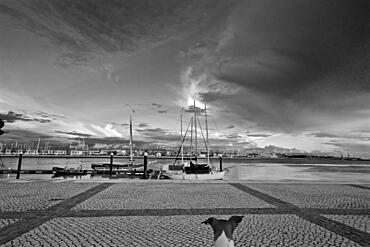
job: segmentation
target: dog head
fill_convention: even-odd
[[[219,220],[213,217],[209,218],[203,222],[201,223],[211,225],[212,228],[214,232],[214,238],[215,246],[218,247],[232,247],[234,246],[234,242],[233,233],[238,225],[242,220],[243,216],[233,216],[226,220]]]

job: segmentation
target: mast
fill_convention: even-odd
[[[207,150],[207,162],[208,166],[210,164],[209,149],[209,141],[208,128],[207,113],[206,102],[205,105],[205,116],[206,132],[206,142],[207,148],[206,146]]]
[[[39,151],[37,150],[39,150],[40,146],[40,138],[38,138],[37,147],[36,149],[38,154]]]
[[[193,154],[193,117],[191,117],[191,129],[190,144],[190,157],[192,160]]]
[[[181,141],[181,162],[182,166],[184,164],[183,149],[182,134],[182,126],[183,128],[182,123],[182,115],[180,115],[180,117],[181,125],[180,123],[181,128],[180,126],[181,132],[180,131]]]
[[[195,99],[194,102],[194,122],[195,138],[195,161],[197,164],[197,125],[196,114],[195,103]]]
[[[130,162],[132,166],[133,163],[133,147],[132,132],[132,116],[130,113],[130,139],[129,143],[130,147]]]

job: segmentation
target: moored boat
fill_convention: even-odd
[[[71,168],[63,167],[65,168],[59,167],[53,167],[52,170],[54,174],[59,176],[70,175],[85,175],[87,174],[87,170],[82,170],[82,169],[81,165],[80,167],[76,169],[77,168]]]
[[[168,167],[169,168],[165,172],[165,176],[170,179],[193,180],[222,180],[225,174],[225,171],[218,170],[214,168],[210,161],[209,154],[208,124],[207,123],[207,113],[206,104],[204,110],[205,114],[206,132],[206,140],[204,137],[197,114],[196,110],[195,101],[194,102],[194,115],[191,119],[189,123],[188,127],[183,136],[182,133],[182,116],[181,119],[181,136],[182,140],[180,149],[176,158],[173,165]],[[197,146],[198,148],[197,137],[197,123],[199,123],[199,127],[202,134],[207,152],[207,159],[205,163],[200,163],[198,160],[198,153]],[[190,157],[184,157],[184,153],[183,150],[185,138],[188,132],[190,125],[191,127],[191,147],[193,146],[192,142],[193,138],[193,124],[194,128],[195,152],[193,156],[192,150]],[[181,152],[181,159],[178,157]]]
[[[115,172],[124,172],[134,170],[140,170],[144,169],[144,166],[140,164],[135,164],[133,153],[133,146],[132,125],[132,117],[130,114],[130,134],[130,138],[129,142],[130,150],[130,156],[129,163],[127,164],[114,164],[106,163],[100,164],[92,163],[91,166],[95,173],[99,173],[110,172],[110,171]],[[113,160],[110,161],[113,163]]]

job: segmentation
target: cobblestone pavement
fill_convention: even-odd
[[[102,210],[107,209],[111,210],[126,209],[146,209],[189,208],[193,209],[208,208],[265,208],[273,206],[257,198],[241,192],[237,189],[233,187],[218,183],[214,184],[195,184],[191,185],[177,184],[172,183],[167,186],[163,186],[163,184],[153,183],[135,183],[133,184],[117,184],[110,187],[106,190],[78,205],[73,209],[78,210],[84,210],[91,209]]]
[[[323,215],[328,218],[345,224],[367,232],[370,233],[370,215]]]
[[[328,208],[351,209],[362,209],[360,208],[369,209],[370,207],[370,194],[369,190],[346,185],[339,185],[329,184],[325,185],[315,184],[254,184],[248,184],[248,186],[255,189],[276,197],[282,200],[293,204],[299,207],[316,208]]]
[[[0,183],[0,207],[1,211],[19,211],[42,210],[54,205],[66,199],[82,192],[97,185],[92,183],[75,183],[67,182],[61,183],[39,182],[28,182],[26,183]]]
[[[107,183],[70,181],[61,183],[50,182],[10,183],[0,182],[0,188],[5,192],[0,195],[0,234],[0,246],[212,246],[213,234],[211,227],[200,223],[209,217],[228,219],[232,215],[244,215],[244,219],[234,233],[236,240],[236,246],[370,246],[370,198],[369,185],[287,184],[236,184],[206,182],[193,184],[155,181]]]

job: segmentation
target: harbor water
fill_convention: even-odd
[[[370,162],[336,162],[333,164],[322,162],[303,162],[289,161],[289,162],[277,160],[268,162],[255,160],[253,161],[245,159],[224,159],[222,165],[226,172],[224,179],[231,181],[235,180],[258,181],[277,181],[282,182],[286,181],[327,182],[346,182],[350,183],[355,182],[370,182]],[[76,156],[68,157],[37,157],[27,156],[22,158],[22,170],[50,170],[54,167],[61,167],[76,168],[82,165],[82,169],[91,170],[91,163],[109,163],[111,157],[80,157]],[[17,169],[18,161],[18,156],[7,157],[0,157],[0,170]],[[173,163],[173,159],[165,159],[150,157],[148,169],[159,169],[164,165],[169,165]],[[53,174],[22,174],[22,177],[29,177],[50,179]],[[129,162],[128,157],[116,156],[114,159],[114,164],[126,164]],[[12,179],[16,174],[0,174],[0,179]],[[213,166],[219,168],[219,159],[212,159]],[[93,179],[92,175],[80,176],[79,179]],[[142,163],[142,157],[135,159],[138,164]]]

